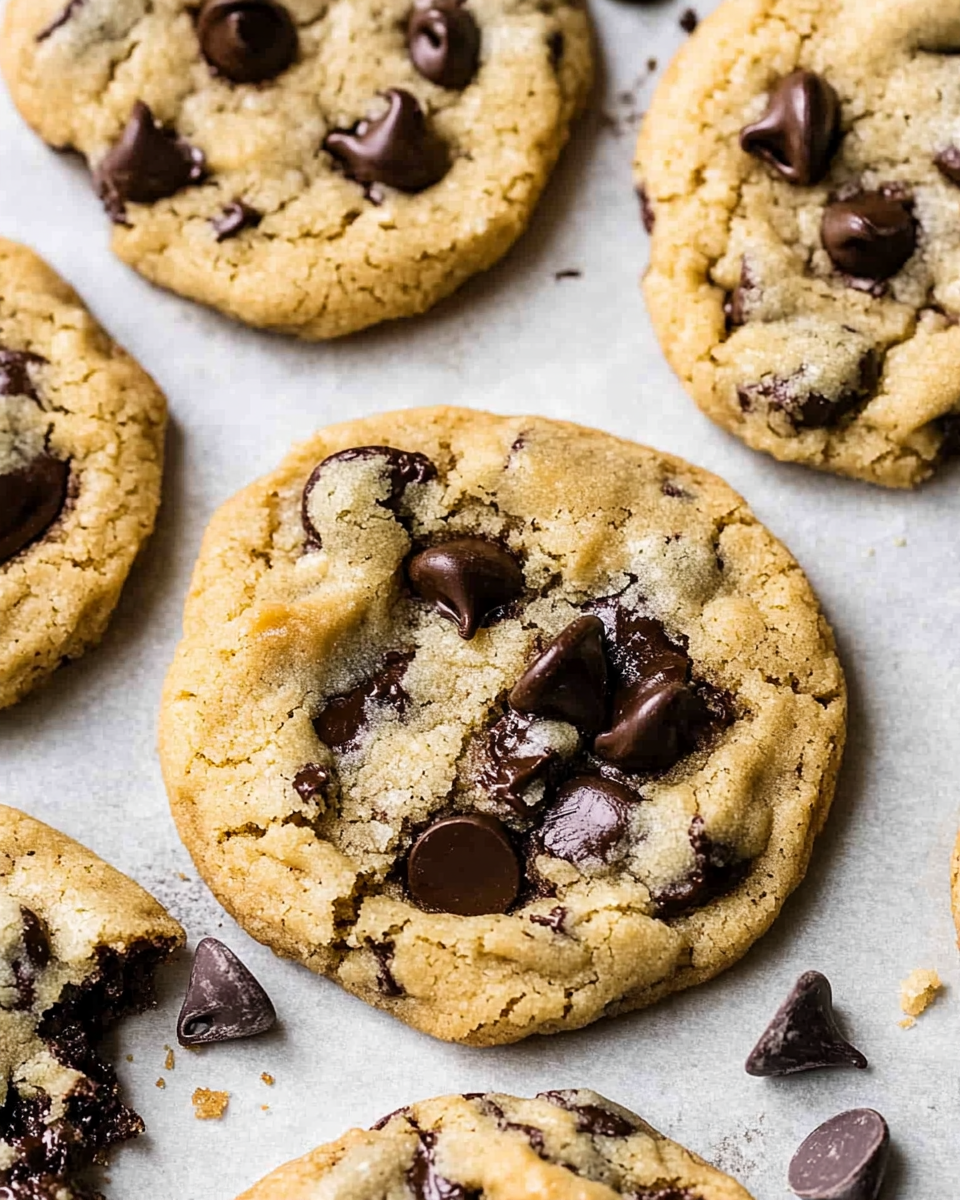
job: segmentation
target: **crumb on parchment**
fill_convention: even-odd
[[[175,1066],[175,1059],[174,1050],[168,1045],[163,1046],[166,1052],[164,1064],[164,1069],[168,1071],[174,1070]]]
[[[901,1028],[908,1029],[914,1026],[917,1018],[933,1003],[943,986],[938,973],[933,970],[919,968],[913,971],[900,985],[900,1001],[901,1009],[907,1016],[900,1024]]]
[[[268,1086],[273,1086],[275,1083],[275,1078],[270,1074],[266,1072],[263,1072],[260,1077],[263,1083]]]
[[[196,1118],[200,1120],[217,1120],[222,1118],[227,1108],[229,1100],[229,1092],[198,1088],[194,1092],[192,1098]]]
[[[155,1086],[159,1089],[164,1089],[166,1086],[165,1078],[161,1077],[157,1079]]]

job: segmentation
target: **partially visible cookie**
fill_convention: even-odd
[[[579,0],[242,0],[9,0],[0,60],[15,101],[30,124],[53,146],[75,148],[85,156],[113,224],[117,255],[155,282],[248,322],[314,339],[339,336],[389,318],[421,313],[502,256],[523,231],[590,87],[592,59],[588,17]]]
[[[69,838],[14,809],[0,805],[0,1197],[9,1200],[96,1200],[78,1177],[93,1161],[101,1162],[111,1146],[142,1133],[143,1121],[124,1104],[113,1068],[100,1057],[97,1046],[106,1028],[123,1015],[141,1011],[153,1004],[153,971],[185,940],[182,928],[143,889]]]
[[[916,486],[960,446],[960,31],[952,6],[930,0],[728,0],[698,27],[667,72],[644,119],[635,166],[652,243],[645,289],[652,320],[669,360],[702,410],[752,447],[777,457],[892,487]]]
[[[450,1096],[410,1105],[378,1122],[370,1131],[355,1130],[270,1174],[237,1200],[309,1200],[320,1195],[341,1200],[467,1200],[481,1196],[486,1200],[717,1200],[751,1200],[742,1186],[656,1131],[630,1111],[589,1090],[545,1092],[531,1100],[497,1093]]]
[[[101,638],[136,554],[152,530],[160,496],[166,404],[152,379],[103,332],[75,292],[30,250],[0,238],[0,708],[14,703],[65,660],[75,658]]]
[[[708,979],[735,961],[767,929],[802,876],[831,802],[845,734],[845,687],[829,627],[798,564],[725,483],[685,462],[600,432],[536,417],[498,417],[472,410],[439,408],[388,414],[325,429],[220,509],[207,531],[185,611],[185,634],[166,682],[161,719],[161,758],[178,830],[211,889],[252,935],[418,1028],[450,1040],[486,1045],[577,1027]]]

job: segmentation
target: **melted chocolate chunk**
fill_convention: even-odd
[[[757,286],[745,257],[741,265],[741,274],[739,283],[733,292],[729,294],[724,307],[728,330],[745,324],[748,314],[748,296]]]
[[[639,798],[620,783],[598,776],[583,775],[571,780],[559,789],[555,800],[544,816],[536,841],[538,848],[549,855],[583,866],[598,862],[610,864],[623,857],[629,826],[630,810]]]
[[[0,565],[7,562],[41,536],[59,516],[65,502],[70,471],[69,464],[44,453],[24,467],[0,476]]]
[[[531,784],[545,775],[557,756],[551,749],[531,752],[526,740],[530,723],[509,713],[491,729],[488,739],[486,759],[479,773],[479,783],[493,799],[508,805],[521,815],[529,815],[529,808],[522,797]]]
[[[957,146],[951,145],[936,155],[934,161],[941,174],[951,183],[960,186],[960,150]]]
[[[532,914],[528,917],[530,922],[548,928],[557,933],[566,933],[564,926],[569,913],[565,906],[555,906],[546,914]]]
[[[781,80],[771,94],[767,111],[759,121],[742,129],[740,137],[741,148],[772,165],[784,179],[795,185],[808,186],[820,182],[827,172],[838,143],[840,115],[840,104],[836,91],[824,78],[810,71],[797,70]]]
[[[413,657],[413,653],[389,652],[385,657],[383,667],[375,674],[345,694],[332,698],[312,723],[319,739],[333,749],[342,752],[353,747],[368,724],[369,711],[368,705],[393,708],[402,716],[410,698],[402,686],[402,680]]]
[[[411,60],[419,73],[432,82],[447,89],[463,89],[471,82],[479,66],[480,32],[474,18],[462,0],[416,0],[407,25],[407,44]]]
[[[408,1184],[416,1200],[478,1200],[480,1193],[468,1190],[459,1184],[448,1180],[439,1173],[434,1163],[434,1152],[437,1136],[433,1131],[422,1131],[412,1165],[406,1175]]]
[[[225,206],[220,215],[210,222],[214,231],[216,241],[221,242],[233,238],[246,229],[258,227],[262,219],[262,214],[241,200],[237,199]]]
[[[705,832],[703,819],[698,815],[693,818],[688,835],[694,853],[696,866],[689,876],[654,894],[657,918],[666,920],[680,916],[731,890],[742,878],[748,866],[747,862],[736,860],[732,851],[715,843]]]
[[[44,41],[60,28],[66,25],[71,18],[75,15],[86,2],[86,0],[69,0],[64,10],[45,27],[35,38],[38,43]]]
[[[39,403],[39,397],[31,376],[30,367],[44,364],[46,360],[40,356],[31,352],[17,351],[0,348],[0,396],[24,396]]]
[[[247,1038],[267,1031],[276,1024],[276,1012],[268,995],[253,975],[232,951],[216,939],[209,937],[203,939],[197,946],[188,987],[177,1023],[177,1037],[182,1046],[191,1046]]]
[[[395,979],[392,970],[395,948],[392,942],[386,943],[371,943],[370,948],[377,962],[378,986],[381,994],[390,997],[398,997],[404,995],[404,990]]]
[[[296,58],[298,47],[297,29],[287,9],[275,0],[205,0],[197,19],[197,31],[204,57],[218,73],[233,82],[256,83],[274,78],[287,69]]]
[[[431,129],[417,100],[406,90],[391,88],[385,94],[390,107],[380,118],[360,121],[352,130],[334,130],[324,139],[324,148],[341,163],[347,177],[367,186],[380,182],[406,192],[419,192],[439,182],[450,168],[450,154],[445,142]]]
[[[26,958],[37,971],[41,971],[49,965],[51,958],[51,948],[49,934],[43,920],[29,909],[21,907],[21,916],[23,923],[23,932],[22,937]]]
[[[636,1126],[622,1115],[596,1105],[579,1105],[574,1100],[575,1093],[564,1091],[546,1091],[538,1094],[537,1098],[546,1100],[576,1115],[578,1132],[607,1137],[628,1137],[637,1132]]]
[[[293,788],[304,801],[310,801],[318,797],[323,797],[331,780],[331,772],[325,767],[316,763],[308,763],[298,772],[293,781]]]
[[[569,722],[588,733],[595,733],[603,726],[607,707],[607,666],[603,643],[604,626],[597,616],[585,615],[572,622],[527,669],[510,693],[509,702],[514,711]]]
[[[824,247],[835,266],[842,272],[857,279],[880,281],[888,279],[897,273],[913,255],[917,242],[917,223],[913,215],[910,201],[887,191],[861,192],[850,198],[834,200],[824,211],[821,230]]]
[[[515,557],[500,546],[481,538],[463,537],[439,544],[414,555],[408,566],[408,576],[411,588],[417,596],[435,605],[439,615],[453,622],[462,638],[469,640],[496,611],[520,596],[524,586],[523,572]]]
[[[493,1116],[501,1130],[518,1132],[522,1134],[537,1154],[544,1158],[545,1141],[542,1131],[530,1125],[510,1121],[501,1107],[492,1099],[481,1094],[473,1098],[479,1100],[482,1110],[489,1115]]]
[[[435,822],[417,839],[410,853],[407,866],[408,887],[416,903],[426,910],[473,916],[506,912],[518,896],[521,882],[518,858],[505,829],[495,818],[474,814],[448,817]]]
[[[702,699],[684,683],[655,680],[641,680],[616,695],[611,728],[597,737],[594,742],[594,753],[626,771],[635,772],[666,770],[694,747],[697,731],[707,722],[707,713]]]
[[[147,105],[137,100],[121,137],[103,159],[94,173],[94,182],[103,204],[114,222],[125,223],[125,202],[150,203],[171,196],[183,188],[201,181],[205,173],[205,158],[203,152],[160,125]]]
[[[852,1067],[863,1070],[868,1066],[867,1059],[844,1038],[839,1028],[833,1006],[831,984],[820,972],[810,971],[802,975],[747,1059],[745,1069],[748,1074],[759,1077],[782,1076],[829,1067]]]
[[[803,1200],[876,1200],[881,1188],[889,1156],[889,1130],[883,1116],[871,1109],[858,1109],[839,1114],[821,1125],[804,1140],[790,1164],[788,1176],[789,1187]]]
[[[880,358],[872,348],[861,359],[858,383],[845,389],[834,399],[815,391],[803,391],[801,379],[786,379],[775,377],[758,384],[741,387],[737,392],[741,408],[745,412],[754,411],[758,401],[782,414],[794,429],[819,429],[833,427],[874,397],[880,376]]]

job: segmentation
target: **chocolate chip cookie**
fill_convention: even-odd
[[[336,337],[392,317],[421,313],[501,257],[523,231],[591,84],[592,56],[587,14],[580,0],[203,0],[9,0],[0,61],[20,112],[49,144],[82,152],[113,226],[116,253],[152,281],[248,322],[310,338]]]
[[[0,238],[0,709],[13,703],[66,659],[75,658],[101,638],[137,551],[152,530],[160,492],[166,405],[154,382],[99,327],[74,291],[28,249]]]
[[[387,1116],[369,1131],[353,1130],[342,1138],[276,1170],[238,1200],[306,1200],[319,1194],[349,1197],[353,1200],[379,1200],[384,1196],[414,1200],[470,1200],[482,1196],[489,1200],[587,1200],[751,1200],[739,1184],[656,1131],[633,1113],[588,1090],[544,1092],[535,1099],[520,1099],[502,1094],[451,1096],[415,1104]]]
[[[704,413],[754,447],[774,456],[892,487],[916,486],[960,445],[960,149],[956,143],[960,101],[960,26],[951,7],[932,0],[803,0],[728,0],[695,32],[663,79],[640,133],[636,174],[651,235],[651,259],[645,285],[651,317],[669,360]]]
[[[107,1027],[119,1018],[153,1005],[153,972],[185,938],[181,928],[150,895],[76,842],[14,809],[0,805],[0,1198],[13,1200],[97,1200],[94,1192],[77,1177],[94,1162],[102,1162],[111,1147],[144,1131],[141,1118],[123,1103],[115,1073],[96,1048]]]
[[[451,1040],[487,1045],[578,1026],[705,980],[735,961],[768,926],[803,873],[833,792],[845,731],[845,690],[830,631],[797,564],[723,482],[679,460],[589,429],[533,417],[504,418],[442,407],[387,415],[325,429],[218,511],[206,535],[185,613],[185,634],[166,684],[161,721],[162,763],[179,831],[216,896],[254,936],[418,1028]]]

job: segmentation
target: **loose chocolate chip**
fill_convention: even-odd
[[[611,780],[592,775],[575,777],[560,788],[555,800],[545,814],[537,839],[544,852],[581,866],[597,862],[613,863],[623,856],[625,839],[628,832],[630,811],[637,797],[625,787]]]
[[[46,361],[40,356],[29,352],[8,350],[0,348],[0,396],[25,396],[34,401],[39,401],[39,396],[31,377],[30,366],[41,365]]]
[[[216,242],[222,242],[234,237],[247,228],[254,228],[259,225],[263,215],[242,200],[238,199],[225,206],[218,217],[211,219],[210,223],[214,231]]]
[[[125,222],[125,205],[127,201],[149,203],[171,196],[182,188],[199,182],[205,174],[205,158],[203,152],[160,125],[147,105],[137,100],[121,137],[103,159],[94,173],[95,186],[108,213],[117,224]]]
[[[528,917],[530,922],[550,929],[557,933],[566,933],[564,926],[569,911],[563,906],[556,906],[545,914],[532,914]]]
[[[480,538],[464,537],[445,542],[418,553],[408,564],[408,577],[412,590],[421,598],[434,604],[440,615],[455,624],[461,637],[467,640],[472,638],[485,619],[496,610],[516,599],[523,590],[523,572],[514,556],[498,545]]]
[[[407,652],[387,652],[383,666],[379,671],[346,694],[332,698],[313,722],[315,731],[322,742],[334,749],[342,752],[354,745],[368,722],[368,704],[384,707],[391,706],[402,716],[409,698],[401,683],[414,654]]]
[[[205,0],[197,19],[197,31],[204,56],[218,73],[236,83],[255,83],[274,78],[283,72],[296,58],[298,46],[297,29],[287,9],[275,0]]]
[[[407,25],[407,44],[411,60],[419,73],[432,82],[449,89],[464,89],[476,74],[479,61],[480,31],[472,15],[461,0],[416,0]]]
[[[952,145],[936,155],[934,160],[935,164],[943,176],[952,183],[960,186],[960,148]]]
[[[408,864],[408,884],[414,899],[423,909],[470,916],[505,912],[517,897],[520,885],[520,871],[517,856],[503,826],[494,818],[478,814],[447,817],[434,823],[417,839],[410,853]]]
[[[707,714],[703,702],[687,684],[671,681],[665,682],[655,681],[641,680],[616,695],[611,728],[597,737],[594,742],[594,752],[600,757],[628,771],[645,771],[664,770],[675,764],[692,746],[697,728],[706,722]]]
[[[784,1076],[815,1069],[846,1066],[864,1069],[868,1066],[867,1059],[844,1038],[839,1029],[833,1007],[831,984],[820,972],[811,971],[802,975],[749,1056],[745,1068],[748,1074],[758,1077]]]
[[[628,1137],[637,1131],[634,1124],[621,1115],[596,1105],[589,1104],[585,1105],[577,1104],[575,1100],[576,1093],[565,1091],[549,1091],[538,1094],[537,1098],[546,1100],[576,1115],[578,1131],[598,1136],[611,1137]]]
[[[839,270],[854,278],[879,281],[890,278],[902,268],[914,253],[917,241],[917,226],[908,201],[886,194],[882,191],[860,193],[850,199],[834,201],[825,208],[822,223],[822,240],[829,257]]]
[[[450,156],[446,144],[430,127],[418,101],[406,90],[391,88],[385,93],[389,106],[387,112],[379,118],[360,121],[353,130],[333,130],[325,139],[323,147],[341,163],[347,176],[364,185],[380,183],[408,192],[419,192],[439,182],[450,168]]]
[[[527,739],[530,722],[508,714],[491,729],[488,739],[486,759],[479,773],[479,784],[495,800],[507,804],[520,814],[527,815],[529,811],[523,795],[533,782],[543,777],[556,758],[555,752],[548,749],[532,749]]]
[[[416,1200],[476,1200],[480,1193],[467,1190],[459,1184],[448,1180],[439,1173],[434,1163],[434,1149],[437,1135],[431,1131],[422,1131],[415,1153],[413,1163],[406,1175],[408,1184]]]
[[[604,625],[597,616],[587,615],[574,620],[527,669],[509,694],[509,703],[514,710],[527,714],[570,722],[587,733],[595,733],[603,726],[607,705],[607,666],[603,643]]]
[[[681,15],[679,19],[679,24],[682,30],[689,34],[693,34],[699,23],[699,17],[695,10],[691,8],[687,8]]]
[[[859,1109],[843,1113],[828,1120],[807,1137],[794,1156],[789,1168],[788,1178],[789,1186],[803,1200],[876,1200],[882,1184],[889,1155],[889,1129],[883,1117],[872,1109]]]
[[[293,782],[294,789],[304,801],[309,801],[319,796],[323,796],[331,778],[330,771],[325,767],[316,763],[307,763],[295,776]]]
[[[810,71],[797,70],[781,80],[771,94],[767,110],[759,121],[744,128],[739,136],[742,148],[773,166],[783,178],[794,185],[807,186],[820,182],[827,172],[838,142],[840,115],[840,103],[836,91],[824,78]]]
[[[35,38],[38,43],[44,41],[60,28],[67,24],[70,19],[76,14],[87,0],[70,0],[64,10],[45,27],[41,31]]]
[[[181,1045],[190,1046],[246,1038],[260,1034],[272,1028],[276,1021],[275,1009],[265,990],[233,952],[216,939],[207,937],[197,947],[187,991],[178,1020],[177,1035]]]
[[[66,499],[70,469],[68,464],[44,453],[24,467],[0,476],[0,564],[7,562],[47,530],[60,514]]]

